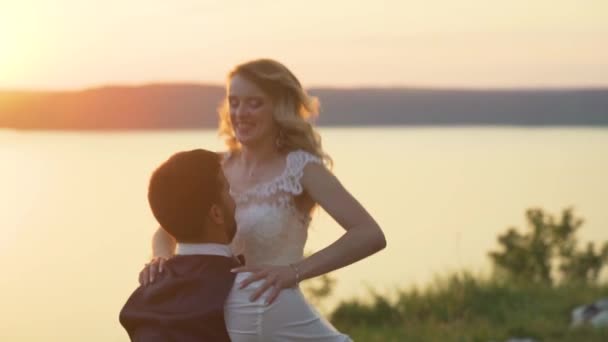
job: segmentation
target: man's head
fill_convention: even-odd
[[[153,213],[160,225],[179,242],[186,243],[230,243],[236,231],[236,225],[234,217],[235,204],[229,194],[229,186],[223,174],[218,154],[200,149],[176,153],[155,170],[150,180],[148,192],[148,200]]]

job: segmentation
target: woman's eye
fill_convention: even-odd
[[[257,108],[261,106],[262,104],[261,100],[256,99],[252,99],[248,101],[249,105],[249,106],[253,108]]]
[[[234,99],[229,99],[229,103],[230,107],[238,107],[239,103],[238,104],[238,100]]]

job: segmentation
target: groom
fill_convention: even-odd
[[[159,342],[172,341],[188,342],[201,341],[229,341],[224,320],[224,304],[236,276],[230,270],[238,265],[228,246],[236,231],[234,216],[235,205],[229,194],[228,185],[221,168],[219,155],[202,149],[191,151],[177,153],[159,167],[151,177],[148,193],[149,204],[155,217],[160,224],[177,242],[176,255],[164,263],[162,272],[155,282],[137,288],[127,301],[120,313],[120,322],[127,331],[131,341]]]

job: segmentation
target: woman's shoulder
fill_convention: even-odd
[[[234,171],[235,161],[239,151],[226,150],[226,151],[217,152],[220,157],[220,164],[223,172],[229,181],[233,178]]]
[[[238,150],[228,150],[224,151],[217,152],[217,153],[220,157],[220,161],[224,167],[225,165],[234,161],[237,156],[238,156],[239,152]]]
[[[322,158],[311,152],[300,149],[291,151],[287,154],[286,161],[286,174],[292,176],[293,176],[299,180],[302,176],[307,165],[319,165],[324,166]]]
[[[286,157],[288,165],[291,164],[306,164],[310,162],[322,163],[322,158],[311,152],[301,149],[297,149],[289,152]]]

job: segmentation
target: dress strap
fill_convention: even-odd
[[[287,155],[285,176],[282,189],[294,195],[300,195],[303,191],[301,181],[306,165],[313,163],[323,165],[322,159],[315,155],[306,151],[300,150],[292,151]]]
[[[286,162],[285,167],[282,173],[271,181],[259,184],[248,190],[241,192],[236,192],[231,189],[231,194],[238,204],[243,204],[255,198],[259,199],[288,194],[294,196],[300,195],[303,191],[302,186],[300,182],[306,165],[310,163],[317,163],[323,165],[321,158],[302,150],[298,150],[287,153]]]

